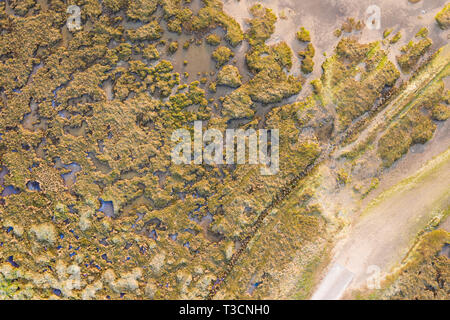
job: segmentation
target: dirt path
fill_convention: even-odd
[[[415,235],[420,231],[439,210],[450,205],[450,148],[448,150],[426,164],[418,173],[386,191],[378,197],[364,210],[362,215],[345,239],[341,240],[335,248],[330,270],[313,295],[313,299],[339,299],[344,293],[354,289],[365,287],[369,277],[373,274],[371,270],[380,270],[382,277],[390,272],[394,266],[399,264],[411,245]],[[348,281],[342,277],[348,273],[352,274],[352,280]]]

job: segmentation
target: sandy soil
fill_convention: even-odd
[[[338,242],[334,250],[333,259],[326,279],[320,283],[316,292],[322,292],[325,288],[330,286],[329,281],[337,283],[338,288],[332,287],[332,292],[338,292],[339,296],[327,298],[338,298],[346,291],[340,287],[349,285],[347,291],[358,288],[365,288],[367,279],[372,274],[368,272],[370,266],[376,266],[381,272],[381,277],[391,272],[393,268],[399,264],[409,249],[416,234],[423,229],[433,216],[450,205],[450,148],[439,156],[429,162],[419,170],[417,174],[388,190],[372,202],[352,228],[345,238]],[[340,265],[343,271],[353,273],[353,279],[351,283],[345,282],[339,282],[340,275],[333,272],[335,265]],[[335,276],[330,278],[330,274]]]

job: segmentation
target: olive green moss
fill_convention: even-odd
[[[308,43],[305,49],[299,52],[299,56],[303,58],[301,62],[301,69],[303,73],[308,74],[312,72],[313,70],[314,65],[313,58],[315,54],[315,50],[314,46],[310,43]]]
[[[308,74],[312,72],[313,71],[314,63],[310,56],[306,56],[302,61],[301,65],[301,69],[303,73]]]
[[[436,21],[441,29],[444,30],[448,29],[450,26],[450,4],[446,4],[442,10],[435,16]]]
[[[249,9],[254,18],[249,21],[250,27],[246,34],[246,38],[247,38],[251,46],[256,47],[259,45],[263,45],[270,37],[273,33],[275,29],[276,16],[271,9],[265,8],[260,4],[256,4]]]
[[[159,25],[157,21],[152,21],[140,27],[135,30],[127,30],[127,35],[130,39],[132,41],[137,42],[135,41],[152,40],[157,40],[161,38],[162,36],[163,30],[161,26]]]
[[[217,34],[211,34],[206,37],[206,41],[209,45],[214,46],[220,45],[221,39]]]
[[[203,0],[203,6],[197,15],[193,17],[190,23],[190,27],[194,30],[198,31],[202,31],[210,29],[214,29],[216,26],[220,26],[226,30],[226,34],[225,39],[229,42],[232,47],[236,46],[241,43],[244,37],[243,33],[239,24],[231,17],[224,13],[223,9],[223,5],[221,1],[217,0]]]
[[[403,72],[409,73],[416,65],[420,58],[431,48],[432,42],[430,38],[425,38],[415,42],[411,41],[406,45],[401,48],[402,54],[396,57],[399,64]]]
[[[418,38],[426,38],[428,36],[429,32],[427,28],[423,27],[416,33],[415,37]]]
[[[175,53],[178,49],[178,42],[176,41],[172,41],[174,42],[171,42],[167,49],[170,54],[171,54]]]
[[[227,63],[230,59],[230,58],[234,56],[234,53],[228,47],[224,46],[219,46],[212,54],[212,58],[215,62],[216,60],[216,66],[219,67],[220,67]]]
[[[160,57],[160,55],[155,45],[147,45],[142,51],[142,57],[148,60],[158,60]]]
[[[360,44],[354,38],[343,38],[338,44],[336,48],[336,55],[327,59],[324,65],[326,69],[322,77],[322,81],[326,86],[327,90],[329,86],[337,86],[331,90],[330,98],[337,104],[336,109],[342,129],[349,126],[351,122],[371,109],[384,88],[392,86],[396,81],[400,75],[394,64],[388,60],[386,51],[380,49],[379,43]],[[360,80],[355,79],[355,75],[360,74]],[[359,67],[362,63],[366,64],[364,68]]]
[[[443,300],[447,299],[449,289],[449,277],[450,259],[441,252],[444,246],[450,242],[450,234],[442,229],[437,229],[429,232],[422,236],[408,256],[404,264],[399,271],[389,277],[385,282],[381,291],[377,296],[383,299],[408,300]]]
[[[389,41],[391,44],[395,44],[396,43],[401,39],[402,35],[400,31],[396,33]]]
[[[217,76],[217,84],[220,85],[228,86],[233,88],[237,88],[238,87],[242,84],[241,77],[241,76],[238,69],[234,66],[230,65],[225,65],[219,72]]]
[[[402,157],[406,153],[407,153],[411,145],[419,143],[422,144],[428,141],[433,136],[436,126],[429,118],[421,113],[420,110],[411,110],[405,117],[387,131],[380,139],[378,143],[378,153],[383,161],[383,165],[386,167],[390,167],[394,162]]]
[[[383,38],[385,39],[392,33],[393,29],[392,28],[388,28],[384,30],[383,33]]]
[[[299,31],[296,34],[297,41],[298,40],[302,42],[310,42],[311,40],[310,32],[303,27],[301,27]]]
[[[156,11],[158,4],[159,0],[137,0],[133,1],[130,1],[126,13],[129,18],[136,21],[141,21],[146,22],[150,21],[152,14]]]

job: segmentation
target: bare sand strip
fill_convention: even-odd
[[[369,271],[374,266],[379,269],[382,277],[391,272],[401,261],[411,246],[416,234],[423,229],[432,218],[438,215],[440,211],[450,205],[450,148],[443,153],[430,161],[415,174],[380,195],[364,209],[360,219],[345,238],[336,247],[334,257],[332,261],[333,266],[319,285],[312,298],[323,297],[327,299],[339,299],[348,290],[365,288],[367,280],[371,275]],[[349,272],[355,275],[349,283],[348,278]],[[337,270],[336,265],[340,266]]]

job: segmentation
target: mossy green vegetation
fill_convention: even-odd
[[[153,14],[156,10],[158,5],[159,0],[138,0],[129,2],[127,11],[126,12],[127,16],[131,19],[137,21],[149,22]]]
[[[396,33],[389,41],[391,44],[395,44],[396,43],[401,39],[402,35],[400,31]]]
[[[160,55],[155,45],[148,45],[142,50],[142,54],[143,58],[151,61],[152,60],[158,60],[160,57]]]
[[[169,44],[168,49],[167,49],[170,54],[174,54],[178,49],[178,42],[176,41],[174,41]]]
[[[450,234],[443,229],[432,228],[434,229],[426,231],[418,237],[416,243],[403,262],[399,270],[385,279],[380,290],[371,294],[374,298],[381,299],[408,300],[445,300],[448,295],[450,273],[449,275],[450,259],[444,252],[444,248],[447,247],[450,240]]]
[[[416,42],[412,40],[406,45],[401,48],[402,54],[396,57],[399,64],[403,72],[408,73],[414,68],[421,57],[428,51],[432,44],[432,40],[429,38],[424,38]]]
[[[214,46],[220,45],[221,39],[217,34],[211,34],[206,37],[206,41],[209,45]]]
[[[321,81],[324,85],[323,96],[325,103],[335,102],[337,106],[336,109],[339,119],[341,128],[345,128],[349,126],[351,122],[372,108],[374,104],[385,88],[393,86],[400,75],[394,64],[387,57],[387,53],[383,50],[377,42],[366,44],[360,44],[355,39],[351,38],[343,38],[338,44],[336,48],[336,54],[326,60],[323,67],[324,71]],[[355,76],[359,75],[359,79]]]
[[[387,131],[379,138],[377,151],[382,160],[385,167],[390,167],[394,162],[402,157],[409,150],[410,146],[417,143],[422,144],[431,139],[437,126],[432,120],[448,120],[449,108],[445,103],[444,81],[440,80],[430,84],[415,102],[413,106],[404,114],[400,115],[400,119],[387,129]]]
[[[423,27],[416,33],[415,37],[417,38],[421,38],[425,39],[428,35],[429,33],[428,29],[424,27]]]
[[[265,8],[259,4],[255,4],[250,10],[255,17],[249,21],[250,27],[245,36],[251,46],[250,50],[246,55],[247,66],[254,75],[252,79],[224,98],[222,105],[222,114],[227,118],[233,119],[238,118],[247,118],[253,116],[254,110],[252,109],[254,102],[260,102],[265,104],[279,102],[288,97],[296,94],[300,92],[302,87],[301,78],[286,75],[286,71],[290,70],[292,66],[292,50],[284,41],[268,47],[265,42],[271,35],[274,31],[274,25],[276,21],[276,17],[270,9]]]
[[[234,199],[228,190],[233,189],[242,197],[254,183],[259,187],[252,201],[256,212],[262,212],[286,180],[308,166],[319,154],[318,146],[312,143],[299,145],[284,140],[282,147],[293,151],[282,161],[286,174],[275,179],[260,176],[257,168],[242,167],[232,175],[234,168],[195,165],[191,167],[174,165],[170,158],[170,133],[179,128],[192,129],[193,120],[203,120],[211,126],[225,129],[229,118],[214,114],[202,85],[205,81],[183,83],[170,60],[160,60],[173,41],[162,26],[166,20],[169,31],[178,32],[180,27],[190,32],[203,13],[210,19],[202,31],[220,26],[226,30],[226,41],[235,46],[244,36],[238,24],[223,12],[218,1],[205,1],[199,15],[188,21],[182,16],[190,16],[181,1],[160,1],[162,10],[154,10],[153,2],[142,0],[137,4],[109,1],[100,6],[82,7],[82,12],[90,15],[92,26],[72,34],[64,40],[61,31],[67,15],[63,6],[50,7],[47,12],[34,12],[27,17],[18,18],[6,34],[0,35],[0,55],[18,57],[0,61],[0,135],[0,167],[8,172],[2,180],[0,223],[14,230],[0,233],[0,241],[4,243],[0,260],[2,296],[13,297],[91,299],[120,298],[124,293],[126,298],[205,298],[210,291],[212,282],[226,266],[226,243],[246,234],[249,225],[241,219],[241,212],[231,205]],[[276,102],[300,91],[301,80],[285,74],[292,64],[292,52],[284,42],[271,48],[271,64],[256,67],[249,81],[224,98],[223,105],[214,104],[214,108],[223,112],[228,106],[235,115],[241,105],[243,116],[253,118],[252,102]],[[209,229],[197,222],[210,211],[214,214],[226,207],[228,223],[237,223],[237,228],[222,223],[218,213]],[[237,86],[242,80],[234,65],[222,68],[221,84]],[[22,122],[36,105],[37,119],[30,126]],[[76,287],[71,287],[66,280],[74,274],[85,274]],[[7,185],[19,192],[4,196]],[[134,20],[131,27],[121,25],[124,19]],[[52,267],[43,274],[43,265]],[[253,119],[251,125],[256,126],[259,119]],[[228,47],[222,51],[231,57]],[[210,89],[215,91],[215,83],[210,83]],[[231,195],[221,200],[219,194]]]
[[[310,42],[311,40],[310,32],[303,27],[301,27],[299,31],[296,34],[297,41],[298,40],[302,42]]]
[[[337,171],[337,179],[338,183],[343,184],[345,185],[351,181],[351,177],[350,179],[348,172],[343,168],[342,168]]]
[[[431,138],[437,126],[426,116],[421,113],[420,110],[412,110],[404,118],[388,130],[380,139],[378,143],[378,153],[382,159],[384,167],[390,167],[393,163],[393,162],[402,157],[409,149],[411,145],[418,143],[424,143]]]
[[[299,56],[303,58],[301,62],[301,69],[303,73],[308,74],[312,72],[313,70],[314,64],[313,60],[315,53],[315,49],[312,43],[308,43],[305,49],[299,52]]]
[[[313,71],[314,63],[311,57],[310,56],[306,56],[302,61],[301,65],[301,69],[303,73],[308,74],[312,72]]]
[[[230,65],[225,65],[219,72],[217,78],[217,84],[219,85],[223,85],[235,88],[239,87],[242,83],[241,78],[242,78],[240,74],[238,69],[234,66]]]
[[[436,15],[435,19],[441,29],[445,30],[449,28],[450,26],[450,4],[446,4],[442,10]]]
[[[202,31],[210,29],[213,29],[217,26],[221,26],[226,30],[226,34],[225,39],[234,47],[241,43],[244,37],[243,32],[239,24],[231,17],[226,14],[223,10],[223,3],[219,0],[202,0],[204,6],[199,11],[198,15],[194,16],[192,20],[190,25],[192,29],[198,31]]]
[[[127,30],[127,34],[131,41],[136,42],[136,41],[151,40],[156,40],[161,38],[162,36],[163,30],[162,28],[157,21],[152,21],[140,27],[135,30]]]
[[[392,28],[387,28],[389,29],[385,29],[383,32],[383,38],[385,39],[391,34],[393,30]]]
[[[219,67],[220,67],[227,63],[230,59],[230,58],[234,56],[234,53],[228,47],[224,46],[220,46],[212,53],[212,57],[216,62],[216,66]]]
[[[271,9],[263,7],[261,4],[256,4],[249,9],[254,18],[249,21],[250,27],[246,34],[246,38],[247,38],[251,46],[256,47],[259,45],[263,45],[270,37],[273,33],[275,29],[275,23],[278,19]]]

